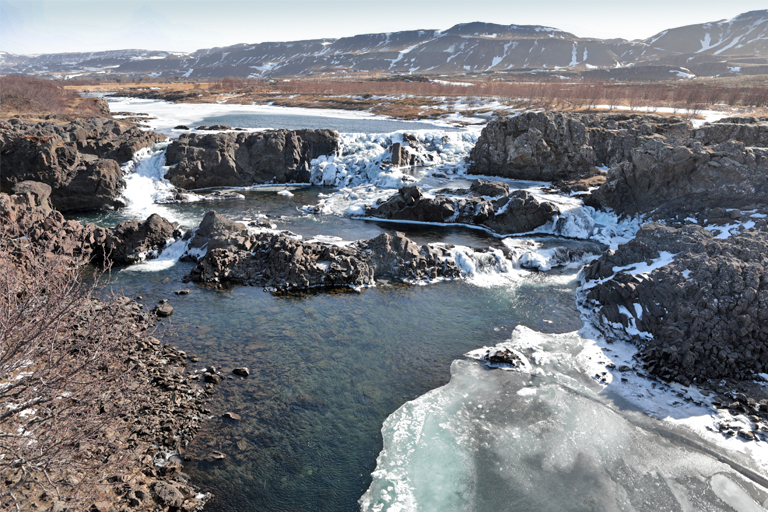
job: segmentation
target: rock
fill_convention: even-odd
[[[10,189],[13,184],[25,181],[34,181],[47,184],[52,190],[50,196],[53,207],[62,212],[96,210],[124,206],[118,197],[125,186],[119,164],[129,161],[138,150],[152,145],[166,137],[153,132],[145,132],[137,127],[109,119],[92,118],[60,124],[50,121],[35,123],[19,121],[0,126],[0,152],[3,156],[3,171],[0,175],[0,189]]]
[[[649,140],[689,136],[690,124],[678,118],[666,118],[661,116],[613,114],[591,115],[556,112],[526,112],[515,116],[497,119],[487,124],[470,154],[470,173],[528,180],[553,181],[581,179],[599,174],[596,166],[606,165],[610,166],[628,160],[631,150]]]
[[[445,261],[449,248],[416,245],[399,232],[395,235],[383,234],[371,240],[357,242],[344,247],[316,242],[304,242],[284,233],[238,231],[238,227],[221,221],[221,232],[211,228],[199,228],[197,232],[211,235],[203,256],[197,259],[198,264],[185,279],[193,281],[218,283],[228,282],[267,287],[275,291],[298,290],[316,287],[357,287],[373,284],[376,278],[388,277],[403,281],[461,277],[461,272],[453,261]],[[216,214],[208,212],[206,224],[213,224]]]
[[[496,181],[486,181],[479,179],[473,182],[470,187],[470,193],[480,196],[494,197],[505,196],[509,196],[509,186],[507,183]]]
[[[32,181],[23,181],[15,184],[12,189],[13,194],[31,194],[34,198],[34,205],[40,208],[43,213],[48,213],[52,210],[50,200],[52,189],[48,184]]]
[[[768,372],[768,279],[765,256],[768,252],[768,233],[752,230],[720,239],[701,226],[689,225],[677,228],[656,224],[642,226],[634,240],[620,246],[617,251],[607,251],[584,269],[584,280],[597,281],[579,300],[595,309],[597,324],[609,336],[617,336],[616,325],[629,326],[652,336],[625,336],[640,347],[639,356],[649,373],[666,380],[685,382],[730,378],[738,380],[752,379],[752,374]],[[662,250],[675,255],[673,261],[642,278],[631,274],[631,270],[614,273],[615,267],[629,267],[638,262],[648,263],[660,257]]]
[[[242,419],[241,416],[233,412],[225,412],[222,416],[223,418],[228,419],[235,421],[239,421]]]
[[[176,486],[168,482],[162,481],[155,481],[152,485],[152,490],[155,497],[162,505],[169,507],[180,507],[184,501],[185,497]]]
[[[662,213],[674,213],[684,210],[698,211],[704,208],[727,204],[733,208],[751,204],[768,194],[768,148],[745,147],[743,143],[729,141],[710,147],[694,141],[681,145],[658,141],[653,141],[631,150],[630,158],[611,168],[604,184],[593,194],[601,204],[613,208],[618,212],[632,214],[660,209]]]
[[[424,196],[416,186],[402,187],[396,194],[372,207],[367,207],[365,212],[366,216],[421,222],[438,222],[468,224],[483,226],[500,234],[510,234],[528,232],[553,220],[561,211],[552,203],[539,201],[527,191],[516,191],[509,193],[508,185],[498,182],[477,180],[470,192],[481,197],[477,198],[473,195],[458,199],[439,194],[432,198]],[[481,198],[491,194],[495,199],[486,200]]]
[[[225,454],[219,451],[212,451],[210,455],[212,459],[217,460],[222,460],[227,457],[226,456]]]
[[[103,258],[121,265],[135,263],[156,255],[165,247],[168,242],[178,237],[177,228],[179,223],[172,223],[157,214],[153,214],[143,222],[133,220],[122,222],[112,230],[106,233],[106,237],[103,247]]]
[[[218,384],[223,380],[222,376],[217,374],[213,371],[208,371],[203,374],[204,382],[212,384]]]
[[[189,289],[185,289],[181,290],[178,290],[174,292],[177,295],[187,295],[191,292],[190,291]]]
[[[162,318],[169,317],[173,314],[173,307],[169,304],[160,304],[153,309],[153,313],[155,313],[158,317]]]
[[[249,133],[183,134],[169,146],[166,152],[167,165],[171,166],[166,176],[175,186],[187,189],[194,189],[223,186],[248,186],[259,183],[271,183],[310,182],[310,161],[318,156],[334,154],[338,149],[338,133],[330,130],[275,130],[265,132]]]
[[[190,130],[190,128],[188,126],[184,125],[178,125],[174,127],[174,129],[179,130]]]
[[[244,377],[248,377],[250,374],[249,368],[245,367],[241,367],[233,369],[232,373],[236,375]]]
[[[487,356],[487,361],[492,364],[502,364],[517,367],[521,365],[522,361],[520,357],[514,352],[507,348],[502,349],[492,349]]]

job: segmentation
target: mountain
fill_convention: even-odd
[[[503,25],[479,22],[460,24],[443,31],[426,30],[360,35],[345,38],[235,45],[227,47],[204,49],[188,54],[156,51],[132,50],[23,56],[0,52],[0,73],[22,73],[71,77],[85,75],[121,74],[130,78],[146,75],[165,78],[277,77],[299,75],[347,74],[351,73],[451,75],[496,72],[521,73],[542,71],[599,75],[608,72],[630,76],[655,74],[663,76],[758,74],[768,73],[768,10],[746,12],[732,19],[668,29],[645,40],[638,40],[582,38],[555,28],[540,26]]]

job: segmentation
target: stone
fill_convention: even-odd
[[[226,412],[221,416],[224,418],[236,421],[240,421],[242,419],[240,415],[236,413],[229,411],[231,412]]]
[[[500,234],[511,234],[529,232],[555,219],[560,212],[555,204],[544,201],[540,201],[528,192],[521,190],[510,193],[508,185],[502,182],[475,180],[470,191],[462,190],[453,191],[452,196],[463,192],[470,194],[466,198],[458,199],[437,193],[434,198],[424,196],[417,186],[406,186],[401,188],[397,194],[366,209],[365,216],[411,221],[469,224],[485,227]],[[495,199],[484,199],[491,196]]]
[[[678,118],[649,115],[615,114],[577,114],[562,112],[525,112],[518,115],[494,120],[486,125],[469,157],[469,173],[474,174],[497,176],[516,179],[547,181],[573,180],[593,176],[601,172],[595,167],[605,165],[610,166],[629,159],[631,150],[646,141],[661,138],[687,136],[691,127],[689,123]]]
[[[264,132],[250,133],[183,134],[166,149],[166,161],[170,168],[165,177],[176,186],[185,189],[195,189],[225,186],[247,186],[263,183],[305,183],[310,181],[310,161],[318,156],[335,154],[339,146],[339,134],[330,130],[273,130]]]
[[[177,487],[169,482],[161,481],[155,481],[152,485],[152,490],[159,502],[168,507],[180,507],[184,501],[185,497]]]
[[[244,377],[248,377],[250,374],[249,368],[245,367],[241,367],[233,369],[232,373],[236,375]]]
[[[85,120],[81,119],[67,123],[41,122],[36,123],[20,121],[0,127],[0,152],[3,156],[3,171],[0,175],[0,188],[7,190],[15,184],[26,181],[42,182],[51,187],[50,199],[53,207],[63,212],[89,211],[114,208],[124,206],[119,197],[125,185],[119,165],[130,160],[137,151],[165,138],[162,134],[146,131],[124,122],[96,117]]]
[[[190,291],[189,289],[185,289],[181,290],[178,290],[174,292],[175,294],[180,296],[183,295],[187,295],[191,292]]]
[[[160,318],[170,317],[173,313],[173,307],[169,304],[160,304],[153,309],[153,312]]]

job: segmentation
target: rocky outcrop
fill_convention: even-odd
[[[593,194],[601,205],[610,207],[621,213],[646,213],[661,208],[660,214],[672,213],[679,210],[690,210],[697,211],[707,207],[726,205],[730,207],[742,207],[759,202],[764,202],[768,192],[768,148],[747,147],[741,142],[728,141],[712,146],[705,146],[699,142],[692,141],[685,145],[671,144],[655,141],[632,150],[629,160],[610,168],[606,182]]]
[[[587,115],[550,112],[546,113],[527,113],[494,121],[487,125],[471,154],[470,172],[511,178],[553,181],[563,190],[584,189],[596,185],[600,187],[587,199],[590,205],[608,207],[621,214],[654,213],[661,218],[683,210],[692,211],[719,206],[741,207],[760,202],[768,190],[768,124],[756,118],[727,118],[694,130],[681,119],[646,115]],[[595,166],[610,167],[603,182],[587,179],[602,174]]]
[[[264,183],[306,183],[310,181],[310,161],[322,155],[333,155],[338,149],[338,134],[331,130],[274,130],[254,133],[183,134],[169,146],[166,152],[166,162],[171,168],[166,176],[175,186],[186,189],[195,189],[224,186],[247,186]]]
[[[439,193],[433,197],[427,197],[415,186],[402,187],[398,192],[386,200],[366,209],[365,214],[368,216],[408,221],[470,224],[485,227],[500,234],[509,234],[529,232],[557,218],[560,213],[559,209],[552,203],[539,201],[528,192],[519,190],[511,193],[507,184],[500,182],[476,180],[468,190],[454,190],[450,196]]]
[[[585,287],[582,298],[584,306],[594,310],[599,325],[611,336],[628,329],[632,340],[640,346],[640,357],[648,372],[665,380],[674,380],[686,384],[724,378],[739,380],[754,378],[754,373],[768,372],[768,236],[765,219],[758,219],[754,229],[724,239],[715,237],[706,229],[692,224],[677,228],[654,224],[644,225],[635,238],[615,251],[608,251],[584,270]],[[672,262],[645,275],[633,270],[637,265],[658,260],[664,251],[675,256]]]
[[[650,115],[598,114],[574,114],[558,112],[526,112],[516,116],[496,119],[485,127],[470,155],[469,173],[527,180],[548,181],[573,180],[593,176],[599,173],[597,166],[611,166],[628,159],[633,149],[652,140],[664,140],[670,138],[687,138],[690,124],[678,118],[668,118]]]
[[[140,262],[156,254],[170,242],[181,237],[181,233],[178,229],[178,223],[172,223],[157,214],[152,214],[143,222],[135,220],[121,222],[114,229],[100,231],[105,233],[105,240],[100,246],[99,253],[102,259],[107,259],[118,265],[125,265]]]
[[[305,242],[288,233],[264,232],[251,233],[241,223],[234,223],[213,212],[209,212],[189,245],[206,247],[205,252],[187,279],[193,281],[216,283],[230,282],[265,287],[276,291],[308,289],[318,287],[359,287],[371,285],[379,278],[388,278],[401,281],[416,281],[458,277],[462,274],[452,259],[446,259],[449,247],[419,246],[401,234],[383,234],[370,240],[354,242],[344,246],[313,242]],[[197,239],[202,229],[206,232]]]
[[[768,119],[764,118],[746,117],[732,117],[722,119],[710,124],[704,125],[693,132],[693,138],[705,145],[716,145],[724,142],[731,141],[741,142],[746,146],[768,147]]]
[[[55,208],[62,212],[96,210],[124,206],[118,197],[125,185],[119,164],[129,161],[138,150],[152,145],[165,137],[160,134],[144,131],[134,126],[126,125],[117,121],[98,118],[92,118],[63,124],[52,122],[29,123],[16,119],[0,122],[0,154],[2,158],[2,173],[0,177],[0,188],[8,192],[15,183],[26,181],[43,182],[51,187],[51,200]]]
[[[74,265],[108,262],[117,265],[126,265],[138,262],[157,253],[172,239],[181,236],[176,223],[171,223],[157,215],[152,215],[144,222],[126,221],[113,228],[105,228],[91,224],[82,224],[73,220],[66,220],[60,212],[52,209],[48,199],[41,200],[47,190],[47,185],[31,182],[25,182],[16,186],[19,193],[11,195],[0,193],[0,232],[4,238],[15,239],[25,237],[51,257],[66,258]]]

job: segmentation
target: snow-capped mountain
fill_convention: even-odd
[[[361,35],[346,38],[248,44],[199,50],[190,54],[137,50],[129,50],[25,56],[0,53],[0,73],[57,74],[67,76],[114,73],[136,76],[205,78],[236,77],[270,77],[314,74],[367,72],[373,73],[445,75],[494,72],[555,71],[575,71],[588,74],[600,70],[640,67],[677,71],[686,75],[719,75],[768,72],[768,10],[745,13],[728,20],[668,29],[647,39],[631,41],[620,39],[606,40],[582,38],[555,28],[540,26],[503,25],[477,22],[457,25],[444,31],[427,30]]]

